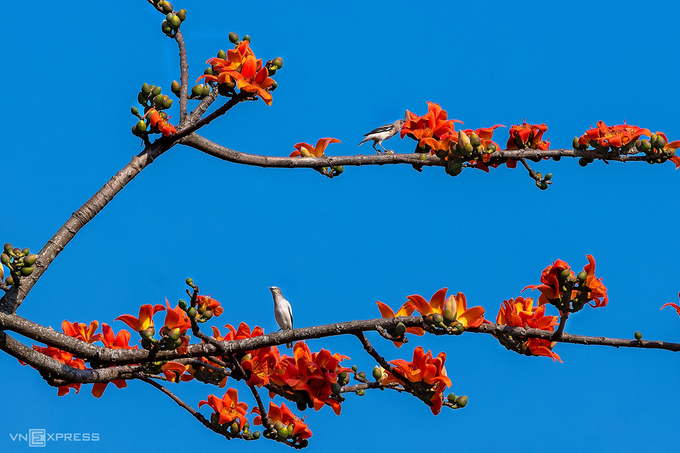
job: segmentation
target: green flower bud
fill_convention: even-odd
[[[206,85],[208,84],[204,85],[203,84],[203,88],[202,92],[203,96],[207,96],[211,93],[211,89],[210,85]]]
[[[186,14],[187,12],[185,8],[181,9],[177,12],[177,16],[182,22],[185,21],[186,17]]]
[[[137,99],[139,104],[142,105],[146,106],[147,104],[147,98],[142,92],[138,93],[138,99]]]
[[[401,322],[399,322],[396,327],[395,330],[396,336],[398,337],[402,337],[405,335],[406,329],[405,325]]]
[[[468,397],[465,395],[461,396],[460,396],[455,400],[455,404],[459,407],[461,408],[466,406],[468,402]]]
[[[432,320],[434,325],[438,325],[444,321],[442,314],[438,313],[433,313],[432,316]]]
[[[373,377],[376,381],[381,381],[382,377],[383,374],[381,369],[379,366],[375,366],[372,373]]]
[[[145,121],[144,120],[140,120],[136,125],[135,128],[136,132],[141,133],[142,133],[146,132],[147,128],[147,125]]]
[[[358,373],[358,377],[363,380],[364,379],[366,379],[366,375],[365,372],[361,371]]]
[[[448,310],[444,310],[443,316],[444,322],[445,324],[450,325],[455,321],[457,317],[455,313],[454,313],[450,310],[446,309]]]
[[[582,271],[577,274],[577,278],[580,282],[584,282],[585,281],[587,277],[587,273],[584,271]]]
[[[172,32],[172,28],[169,23],[168,21],[164,20],[161,25],[162,31],[163,33],[167,34],[171,34]]]
[[[346,372],[342,372],[337,375],[337,380],[338,382],[342,382],[346,380],[348,378],[348,374]]]
[[[230,431],[233,435],[237,435],[240,431],[240,427],[238,422],[233,422],[230,427]]]
[[[226,52],[224,50],[220,49],[217,54],[217,58],[221,59],[226,60],[227,56],[226,57]]]
[[[212,310],[208,309],[206,309],[202,314],[203,317],[205,321],[206,321],[212,318],[214,313],[213,312]]]
[[[540,190],[546,190],[548,188],[548,184],[546,182],[542,181],[538,186]]]
[[[492,143],[490,143],[487,147],[487,151],[490,153],[492,153],[496,151],[497,149],[496,145]]]
[[[547,173],[544,178],[545,181],[547,181],[551,180],[553,175],[551,174],[553,173]]]
[[[161,95],[162,88],[159,86],[154,86],[152,89],[151,93],[155,96],[158,96],[160,93]]]
[[[580,149],[581,146],[579,142],[579,137],[574,137],[573,142],[572,140],[572,145],[573,149],[577,150]]]
[[[569,268],[565,268],[567,269],[564,269],[560,272],[559,277],[563,280],[564,280],[568,279],[571,274],[571,272]]]
[[[186,311],[187,307],[187,302],[184,300],[179,298],[178,305],[182,310]]]
[[[16,246],[13,250],[13,256],[18,257],[20,257],[22,253],[22,250],[17,247]]]
[[[342,174],[344,171],[344,166],[335,166],[331,167],[331,169],[333,172],[335,176]]]
[[[450,393],[447,398],[449,402],[455,404],[455,401],[457,397],[454,393]]]
[[[138,116],[139,116],[139,110],[136,106],[132,106],[130,110],[133,115]]]
[[[174,16],[172,12],[169,12],[166,16],[166,20],[169,21],[171,20],[173,16]]]
[[[191,94],[194,96],[198,97],[203,96],[203,85],[194,85],[196,86],[192,87]]]
[[[4,279],[4,270],[3,266],[0,265],[0,280]]]
[[[640,141],[640,146],[637,147],[639,151],[644,152],[646,152],[645,153],[650,151],[652,147],[652,143],[650,140],[644,139]]]
[[[661,135],[658,135],[654,143],[654,146],[659,149],[664,149],[667,143]]]
[[[276,66],[278,69],[282,69],[283,65],[283,61],[281,57],[276,57],[276,58],[272,60],[272,64]]]
[[[173,80],[171,84],[171,91],[176,94],[179,95],[181,89],[181,85],[178,81],[174,80]]]
[[[269,91],[273,91],[277,89],[278,85],[279,84],[275,81],[273,81],[269,89]]]
[[[276,74],[277,68],[274,66],[270,66],[272,67],[268,67],[268,76],[272,76]]]
[[[12,276],[8,276],[5,280],[6,285],[8,286],[12,286],[14,284],[14,280]]]
[[[4,253],[0,254],[0,261],[2,264],[7,265],[10,263],[10,257],[7,253]]]
[[[446,168],[446,173],[451,176],[455,176],[459,175],[462,171],[463,167],[461,162],[458,162],[454,161],[449,164]]]
[[[470,137],[470,142],[472,146],[476,148],[477,147],[481,145],[481,139],[477,134],[473,132]]]
[[[456,322],[452,327],[454,328],[453,333],[454,335],[458,335],[462,334],[465,330],[465,328],[463,324],[459,322]]]
[[[141,92],[142,94],[146,96],[147,96],[151,93],[151,89],[149,85],[150,84],[145,83],[142,85]]]
[[[196,310],[194,307],[190,307],[187,311],[187,314],[190,319],[194,319],[196,316]]]
[[[33,266],[33,265],[37,260],[37,255],[33,254],[31,254],[25,257],[24,260],[24,265],[29,266]]]
[[[180,339],[182,335],[180,328],[177,327],[177,328],[172,329],[169,334],[168,337],[174,341],[176,341]]]
[[[191,279],[190,277],[186,279],[185,282],[188,286],[192,286],[192,287],[194,286],[194,282],[192,278]]]
[[[261,437],[261,433],[260,431],[256,431],[252,433],[252,437],[255,439],[259,439]]]
[[[251,37],[249,35],[245,35],[242,40],[251,43]]]
[[[161,94],[159,94],[155,96],[153,100],[156,106],[156,108],[162,108],[162,104],[164,100],[164,96]]]
[[[27,276],[31,274],[33,272],[34,268],[32,267],[22,267],[20,270],[20,274],[23,276]]]
[[[359,396],[363,396],[365,395],[365,391],[364,389],[360,389],[356,391],[356,394]]]
[[[168,1],[164,1],[162,7],[163,11],[167,13],[172,12],[173,10],[173,5]],[[159,5],[160,7],[160,2]]]
[[[168,24],[174,29],[178,29],[181,24],[181,21],[179,17],[175,15],[171,15],[173,16],[168,20]]]
[[[634,336],[636,340],[640,341],[642,339],[642,335],[641,332],[637,331],[635,331]]]
[[[230,32],[228,36],[229,41],[232,43],[237,44],[240,40],[238,34],[234,32]]]
[[[355,372],[359,371],[358,370],[358,367],[355,365],[354,365],[350,368]]]
[[[172,106],[173,100],[166,95],[163,97],[162,106],[164,109],[168,109]]]

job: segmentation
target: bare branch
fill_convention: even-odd
[[[188,89],[188,78],[189,80],[187,56],[184,39],[181,31],[177,29],[174,37],[179,47],[179,51],[181,78],[180,97],[179,101],[180,113],[180,122],[181,124],[187,115]]]

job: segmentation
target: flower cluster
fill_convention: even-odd
[[[430,350],[426,354],[423,348],[419,346],[414,349],[413,359],[410,363],[402,359],[397,359],[390,362],[395,368],[395,371],[408,381],[410,386],[414,389],[414,394],[428,404],[433,414],[436,415],[440,412],[443,401],[443,391],[447,388],[451,386],[451,381],[447,376],[445,365],[446,355],[443,351],[433,358]],[[407,384],[400,378],[386,370],[382,382],[385,386],[391,383]]]
[[[327,137],[325,138],[320,138],[317,142],[315,146],[307,143],[301,142],[294,145],[295,151],[292,152],[289,157],[324,157],[326,147],[331,143],[341,143],[341,141],[334,138]]]
[[[549,140],[543,140],[543,135],[547,130],[547,125],[543,124],[537,125],[533,125],[529,124],[524,120],[522,124],[512,126],[509,132],[510,136],[506,145],[508,150],[525,149],[529,149],[548,150],[550,145]]]
[[[139,137],[146,138],[149,133],[160,133],[164,136],[168,136],[177,133],[175,127],[167,121],[169,117],[164,110],[168,109],[173,105],[173,100],[166,95],[161,94],[161,87],[144,83],[138,95],[138,102],[143,109],[143,115],[139,113],[139,108],[132,106],[131,113],[139,119],[138,123],[132,128],[132,133]]]
[[[278,437],[282,439],[291,439],[293,443],[303,448],[307,445],[307,440],[313,435],[307,423],[304,422],[304,418],[300,419],[292,413],[283,402],[280,407],[270,401],[269,409],[267,415],[277,431]],[[253,421],[253,425],[262,425],[261,415],[259,408],[253,408],[251,412],[257,414]]]
[[[502,303],[497,316],[496,323],[502,325],[517,327],[524,327],[550,331],[554,331],[554,327],[558,325],[557,316],[545,316],[546,305],[533,306],[533,298],[523,298],[521,296],[515,299],[511,299]],[[557,360],[562,362],[559,356],[551,350],[555,344],[545,339],[531,338],[527,339],[501,336],[499,340],[503,345],[526,355],[544,356],[551,357],[553,361]]]
[[[539,306],[548,303],[556,306],[561,313],[574,312],[583,308],[586,303],[594,307],[605,307],[608,301],[607,289],[595,275],[595,261],[592,255],[587,255],[588,263],[579,274],[575,275],[567,263],[559,259],[543,270],[541,277],[542,285],[528,285],[523,290],[529,289],[538,290],[542,293],[538,300]]]
[[[273,100],[271,92],[277,87],[276,82],[269,76],[274,74],[277,70],[282,68],[283,62],[281,58],[277,58],[263,65],[262,60],[256,58],[251,48],[249,39],[240,40],[235,33],[230,33],[230,40],[235,44],[235,48],[226,52],[220,51],[217,58],[211,58],[207,62],[211,67],[207,69],[205,74],[199,77],[197,82],[203,79],[207,82],[217,82],[220,94],[233,97],[235,88],[261,98],[267,105],[271,105]]]

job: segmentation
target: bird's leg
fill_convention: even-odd
[[[378,147],[379,146],[384,149],[385,154],[393,154],[393,151],[392,150],[388,150],[383,147],[381,143],[378,143]]]
[[[376,148],[376,146],[377,142],[374,142],[372,146],[373,146],[373,148],[378,154],[382,154],[382,152]],[[381,145],[380,145],[381,147],[383,146]]]

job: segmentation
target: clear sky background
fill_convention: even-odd
[[[569,333],[628,338],[638,329],[646,338],[680,342],[680,318],[661,304],[679,301],[678,231],[680,174],[672,164],[595,163],[583,169],[571,158],[534,164],[537,171],[554,173],[553,186],[540,192],[523,169],[469,170],[452,179],[440,168],[426,168],[420,174],[408,166],[349,168],[333,181],[307,169],[261,169],[224,162],[178,145],[139,175],[68,245],[20,308],[19,315],[59,329],[63,320],[111,322],[116,330],[127,326],[112,319],[124,313],[137,314],[140,304],[174,302],[183,295],[187,275],[226,307],[214,325],[248,323],[276,331],[269,285],[279,286],[293,305],[296,327],[378,317],[376,299],[398,308],[411,293],[429,297],[442,286],[465,293],[470,304],[484,306],[493,320],[503,300],[518,296],[525,285],[539,283],[541,271],[558,257],[579,271],[592,253],[610,294],[607,308],[585,309],[567,322]],[[195,80],[218,50],[231,48],[227,33],[250,34],[257,58],[284,57],[272,106],[250,101],[199,132],[211,140],[243,152],[287,157],[295,144],[330,136],[343,141],[328,147],[330,156],[373,152],[369,145],[355,147],[365,132],[402,117],[406,108],[421,116],[427,111],[426,101],[437,102],[467,128],[546,122],[552,148],[564,148],[600,119],[611,125],[626,122],[680,139],[677,34],[680,6],[674,1],[458,1],[232,2],[187,0],[173,5],[189,10],[183,29],[189,54],[190,80]],[[465,410],[444,410],[436,417],[416,398],[387,391],[348,396],[339,418],[328,408],[304,414],[314,434],[308,451],[341,452],[379,448],[420,449],[424,443],[472,451],[677,451],[680,363],[672,352],[557,345],[563,364],[508,352],[491,336],[468,333],[459,337],[418,337],[399,350],[373,333],[369,338],[386,359],[411,358],[415,345],[445,353],[453,392],[470,396]],[[114,3],[71,2],[40,5],[14,1],[3,5],[1,145],[4,191],[0,241],[39,250],[69,216],[142,148],[130,131],[136,119],[128,113],[143,82],[163,86],[164,94],[179,75],[176,43],[161,34],[162,16],[143,0]],[[208,431],[161,393],[138,381],[121,390],[110,386],[99,401],[90,395],[91,385],[62,398],[34,370],[0,354],[3,375],[0,450],[25,451],[27,443],[12,442],[10,435],[41,427],[50,432],[97,432],[99,443],[47,445],[50,451],[66,451],[188,448],[285,452],[285,446],[269,441],[228,441]],[[343,353],[369,375],[374,365],[355,338],[346,337],[308,342],[311,348]],[[193,407],[218,389],[194,382],[171,388]],[[413,152],[414,141],[395,138],[385,144],[399,153]],[[253,406],[244,383],[235,383],[241,398]],[[506,143],[507,129],[500,128],[495,141]],[[178,105],[169,112],[178,122]]]

